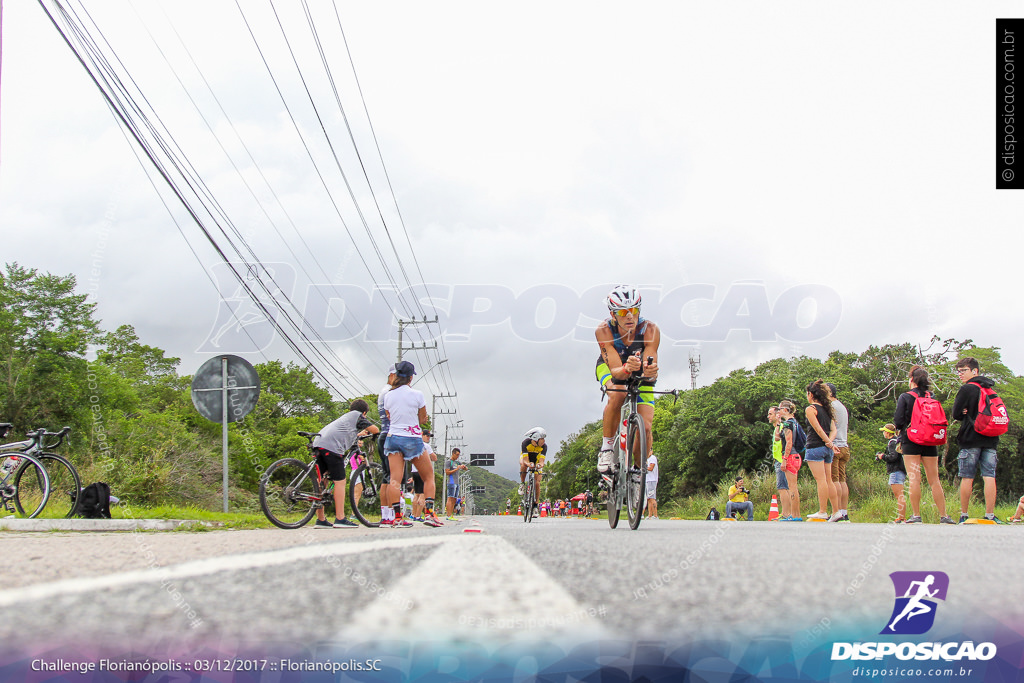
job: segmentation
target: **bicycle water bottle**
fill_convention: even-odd
[[[627,439],[628,419],[623,419],[621,424],[620,433],[620,447],[623,452],[625,452],[627,447]]]
[[[20,462],[21,458],[17,456],[12,456],[5,459],[4,463],[0,467],[0,476],[6,477],[17,468]]]

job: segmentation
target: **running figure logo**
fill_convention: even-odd
[[[949,583],[948,575],[939,571],[916,572],[904,571],[890,574],[896,593],[894,609],[887,625],[880,633],[909,635],[926,633],[932,626],[936,615],[937,600],[946,600]]]

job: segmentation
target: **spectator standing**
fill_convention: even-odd
[[[412,474],[413,488],[414,496],[412,504],[412,517],[413,521],[425,522],[424,514],[425,502],[424,483],[422,478],[415,469]],[[430,444],[430,440],[433,435],[429,430],[424,430],[422,437],[424,444],[424,452],[429,458],[431,462],[431,478],[433,478],[433,463],[437,461],[437,456]]]
[[[827,388],[822,380],[818,379],[807,386],[806,394],[809,404],[805,410],[805,414],[808,424],[805,459],[816,481],[819,506],[819,511],[808,516],[808,520],[829,520],[828,505],[831,504],[834,516],[838,511],[836,489],[832,481],[832,463],[835,451],[834,440],[836,433],[836,425]]]
[[[384,446],[390,427],[390,423],[383,402],[386,395],[391,389],[396,377],[394,364],[388,368],[387,384],[379,391],[377,401],[378,414],[381,424],[376,446],[379,461],[381,465],[383,475],[379,493],[382,513],[381,520],[391,518],[391,513],[384,510],[391,508],[386,503],[390,495],[386,490],[389,485],[390,474],[388,457],[385,455]]]
[[[795,416],[796,406],[792,401],[782,400],[779,406],[780,428],[780,437],[785,465],[785,470],[790,498],[790,516],[782,521],[802,521],[801,505],[798,484],[798,475],[802,462],[803,454],[798,445],[797,433],[802,431],[797,422]]]
[[[344,501],[346,478],[344,455],[357,441],[360,436],[379,432],[378,428],[366,418],[369,407],[365,400],[357,399],[350,404],[350,410],[321,429],[319,435],[314,439],[312,444],[321,473],[334,482],[333,496],[336,513],[334,523],[327,522],[323,507],[317,507],[315,528],[355,528],[359,525],[345,517]]]
[[[848,509],[849,491],[847,481],[847,467],[851,458],[851,453],[848,442],[848,434],[849,414],[847,409],[837,398],[837,386],[832,383],[827,383],[831,405],[836,423],[836,435],[834,441],[834,454],[832,466],[832,482],[836,489],[837,503],[840,510],[829,520],[833,522],[849,522]]]
[[[781,420],[778,406],[771,406],[768,411],[767,419],[772,427],[772,441],[771,450],[776,476],[776,485],[780,508],[779,520],[785,520],[790,517],[790,497],[783,452],[783,443],[781,437]]]
[[[961,423],[957,434],[957,443],[959,447],[958,467],[960,479],[960,524],[969,518],[968,509],[975,476],[980,472],[984,485],[985,519],[1000,522],[995,517],[997,452],[999,436],[986,436],[978,433],[974,428],[977,417],[982,388],[991,389],[995,384],[992,379],[981,375],[979,362],[974,357],[963,357],[956,363],[955,370],[961,383],[950,416]]]
[[[429,457],[424,451],[422,435],[423,427],[429,423],[423,393],[410,387],[415,371],[414,365],[406,360],[395,365],[395,379],[390,390],[385,396],[383,405],[390,423],[389,434],[385,443],[385,453],[389,460],[390,486],[385,487],[388,496],[384,503],[391,505],[392,511],[381,509],[386,516],[382,517],[380,527],[387,528],[407,527],[413,524],[401,515],[401,493],[400,486],[406,462],[410,462],[423,480],[425,495],[424,524],[434,527],[442,526],[434,511],[435,484],[433,474],[433,467]]]
[[[447,492],[446,511],[447,519],[454,521],[455,519],[456,503],[459,491],[458,480],[458,472],[468,469],[466,465],[457,461],[462,451],[458,448],[453,448],[450,459],[445,463],[445,474],[447,478]]]
[[[753,521],[753,504],[749,499],[749,493],[744,486],[744,481],[742,477],[736,477],[734,485],[731,486],[728,493],[729,499],[726,506],[726,517],[732,517],[735,511],[746,511],[748,521]]]
[[[931,490],[932,496],[940,516],[940,523],[954,524],[953,520],[947,516],[944,495],[938,473],[938,454],[936,446],[919,445],[910,440],[907,429],[910,425],[916,400],[925,396],[930,385],[930,379],[928,373],[924,368],[914,365],[908,377],[910,390],[901,394],[898,399],[893,422],[894,426],[901,432],[900,443],[909,485],[912,516],[906,519],[906,524],[921,523],[920,507],[921,499],[921,466],[923,465]]]
[[[897,516],[894,522],[901,523],[905,522],[906,498],[904,491],[904,485],[906,478],[906,472],[895,425],[889,423],[879,429],[887,439],[886,451],[876,454],[876,459],[885,462],[888,475],[888,483],[897,501]]]
[[[647,461],[645,489],[648,511],[648,517],[652,519],[658,519],[656,491],[659,477],[658,457],[652,452]]]

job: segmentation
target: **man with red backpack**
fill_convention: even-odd
[[[978,361],[972,357],[964,357],[957,361],[955,370],[962,385],[956,395],[950,418],[962,421],[956,438],[959,447],[958,466],[961,479],[960,490],[960,524],[968,519],[968,507],[973,488],[974,479],[979,470],[984,483],[985,519],[999,523],[994,514],[996,495],[996,484],[995,480],[999,435],[1007,431],[1008,421],[1006,406],[993,390],[994,380],[981,375]]]

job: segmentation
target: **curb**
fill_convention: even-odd
[[[0,519],[0,531],[120,531],[153,530],[158,531],[175,529],[187,525],[214,526],[210,523],[188,520],[138,519],[82,519],[62,518],[60,519]]]

